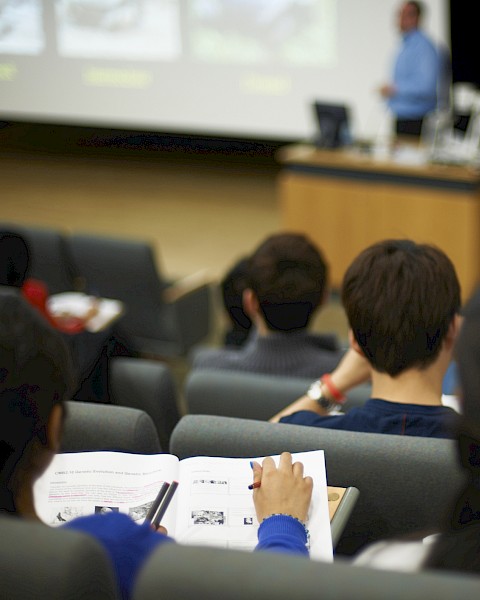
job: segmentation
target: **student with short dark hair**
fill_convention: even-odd
[[[342,287],[342,300],[350,327],[351,348],[335,372],[314,382],[307,394],[273,417],[273,421],[347,430],[433,437],[452,437],[457,415],[452,409],[442,405],[442,381],[452,357],[452,352],[459,325],[460,287],[453,264],[442,251],[428,244],[418,244],[410,240],[387,240],[372,245],[359,254],[346,271]],[[372,397],[364,406],[352,409],[344,415],[329,415],[347,389],[369,378],[372,380]]]
[[[239,349],[203,349],[195,354],[193,368],[208,368],[241,371],[274,375],[314,377],[320,373],[332,370],[338,363],[343,353],[339,349],[334,335],[314,335],[307,331],[313,316],[325,301],[328,291],[328,266],[320,250],[305,235],[294,233],[281,233],[272,235],[262,242],[252,254],[247,264],[246,283],[243,293],[243,309],[253,322],[254,328],[245,344]]]
[[[468,572],[479,575],[480,571],[480,362],[480,287],[475,292],[462,311],[463,321],[455,347],[455,357],[459,372],[460,395],[462,412],[455,431],[456,444],[459,461],[466,474],[465,483],[449,510],[445,511],[446,519],[438,531],[420,532],[416,540],[411,534],[405,539],[386,540],[375,543],[361,551],[354,561],[355,565],[403,571],[418,571],[424,569],[433,569]]]

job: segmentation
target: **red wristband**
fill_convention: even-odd
[[[322,383],[324,383],[333,397],[337,403],[342,404],[346,401],[346,396],[340,392],[333,382],[330,374],[324,374],[320,379]]]

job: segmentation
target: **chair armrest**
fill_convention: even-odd
[[[194,294],[207,285],[213,284],[213,278],[207,277],[208,271],[204,269],[177,280],[169,284],[163,291],[163,300],[167,303],[174,303],[180,300],[184,296],[190,294]]]

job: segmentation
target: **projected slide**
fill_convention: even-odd
[[[336,55],[335,22],[335,2],[311,0],[223,0],[191,0],[188,17],[188,36],[191,53],[193,58],[216,63],[251,64],[282,63],[302,65],[331,63]]]
[[[180,56],[181,48],[179,0],[63,0],[56,3],[56,13],[58,52],[60,56],[71,57],[109,59],[140,60],[144,61],[171,60]]]
[[[153,131],[286,140],[312,139],[316,133],[313,109],[314,100],[349,106],[354,136],[374,135],[386,111],[376,90],[390,75],[392,58],[400,37],[395,23],[399,0],[0,0],[0,120],[26,120]],[[427,7],[426,31],[437,41],[449,40],[448,0],[424,0]]]
[[[41,0],[0,0],[0,54],[6,53],[32,55],[38,54],[44,49],[45,43],[45,38],[42,17],[42,4]]]

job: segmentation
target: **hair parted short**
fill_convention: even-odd
[[[342,287],[342,302],[355,339],[373,368],[378,371],[394,376],[409,368],[425,368],[435,360],[454,316],[459,310],[461,301],[460,286],[453,264],[443,251],[431,245],[419,244],[407,239],[390,239],[372,245],[361,252],[350,265],[345,274]]]
[[[306,327],[314,310],[322,303],[327,286],[328,268],[322,253],[306,236],[296,233],[280,233],[268,237],[251,255],[248,267],[248,285],[254,292],[258,300],[267,325],[271,330],[284,331],[298,330]]]

